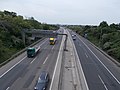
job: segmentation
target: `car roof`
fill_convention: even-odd
[[[40,79],[43,79],[41,80],[46,79],[46,77],[48,73],[46,71],[42,71],[40,75]]]

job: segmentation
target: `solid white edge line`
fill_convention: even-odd
[[[76,53],[76,56],[78,60],[79,66],[80,67],[83,78],[84,82],[85,82],[86,90],[89,90],[89,88],[84,74],[81,63],[80,64],[80,60],[76,49],[75,44],[73,44],[74,49]],[[69,33],[69,32],[68,31],[68,33]]]
[[[4,73],[1,75],[0,74],[0,78],[1,78],[6,74],[17,65],[24,60],[27,56],[26,56],[18,62],[9,69]],[[49,39],[45,40],[42,44],[39,45],[41,46]]]
[[[82,42],[83,42],[83,43],[88,49],[97,59],[104,67],[110,74],[116,81],[119,85],[120,83],[119,79],[118,81],[117,79],[113,74],[102,62],[92,51],[85,43],[80,39],[81,38],[77,36],[81,41]]]
[[[17,65],[24,60],[27,56],[26,56],[18,62],[9,69],[4,73],[0,76],[0,78],[1,78],[12,69]]]
[[[53,81],[55,76],[56,69],[58,64],[59,56],[60,58],[60,53],[62,49],[62,41],[61,43],[58,55],[57,59],[54,70],[51,82],[49,90],[52,90]],[[62,39],[63,41],[63,36]]]
[[[106,90],[108,90],[108,89],[104,82],[100,76],[99,74],[98,76],[104,86]]]

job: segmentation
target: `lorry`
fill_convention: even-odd
[[[56,38],[51,38],[49,39],[50,45],[54,45],[56,41]]]
[[[36,47],[31,47],[27,48],[27,57],[30,58],[35,57],[40,50],[40,46],[34,46]]]

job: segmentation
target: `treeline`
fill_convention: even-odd
[[[67,26],[73,30],[75,30],[77,33],[86,38],[96,45],[97,46],[104,50],[106,52],[111,56],[113,57],[120,62],[120,24],[116,24],[112,23],[113,24],[108,25],[106,21],[104,21],[100,23],[99,26],[92,26],[88,25],[82,26],[83,25],[71,26]]]
[[[36,29],[51,30],[57,30],[58,28],[57,26],[53,25],[51,25],[39,22],[32,17],[28,18],[29,19],[24,19],[24,17],[20,15],[16,15],[18,14],[14,12],[10,12],[5,10],[6,11],[0,11],[0,63],[9,58],[18,51],[24,48],[25,47],[22,40],[21,31],[23,29]],[[32,43],[27,42],[27,46],[28,45]]]

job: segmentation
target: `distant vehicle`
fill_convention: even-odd
[[[27,50],[27,57],[30,58],[35,57],[40,50],[40,46],[35,46],[37,47],[29,47]]]
[[[40,75],[37,83],[35,87],[34,86],[34,90],[45,90],[47,87],[49,80],[49,74],[47,72],[43,71],[42,71]]]
[[[56,41],[56,38],[51,38],[49,39],[50,45],[54,45]]]
[[[76,40],[76,35],[72,35],[73,40]]]
[[[74,34],[72,34],[72,36],[77,36]]]
[[[87,40],[87,36],[88,36],[86,32],[84,35],[84,39],[85,37]]]

